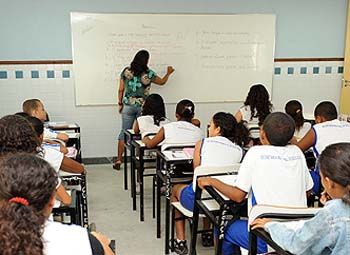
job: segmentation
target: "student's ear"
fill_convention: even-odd
[[[44,210],[44,212],[43,212],[46,217],[49,217],[52,211],[53,206],[54,207],[56,199],[56,192],[52,192],[54,193],[52,194],[48,203],[45,207]]]
[[[265,131],[264,132],[263,128],[260,128],[260,141],[262,145],[268,145],[270,144],[267,138]]]
[[[176,113],[175,116],[178,121],[180,118],[179,114]]]
[[[39,138],[40,142],[42,143],[44,139],[44,133],[40,135]]]
[[[321,123],[327,121],[323,116],[316,116],[315,119],[316,124]]]

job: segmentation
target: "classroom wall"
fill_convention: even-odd
[[[69,11],[112,12],[152,12],[211,13],[275,13],[277,17],[276,50],[275,58],[305,58],[342,57],[344,49],[344,37],[347,0],[330,0],[286,1],[275,0],[199,1],[162,1],[158,0],[128,1],[111,0],[107,1],[78,0],[72,1],[65,0],[59,1],[46,0],[26,1],[13,0],[9,1],[0,0],[0,29],[1,33],[0,48],[0,60],[46,60],[71,59],[71,44]],[[28,98],[39,98],[43,100],[52,120],[76,121],[82,128],[82,139],[83,157],[97,157],[112,156],[116,153],[115,140],[120,128],[120,116],[114,106],[75,107],[74,72],[71,65],[0,65],[0,116],[20,111],[22,101]],[[273,83],[272,100],[276,110],[282,110],[286,101],[291,98],[302,100],[306,112],[312,113],[316,103],[323,100],[332,100],[338,105],[342,75],[343,62],[333,62],[276,62]],[[203,130],[213,113],[220,110],[235,112],[242,103],[230,103],[210,104],[197,104],[197,117],[201,119]],[[175,105],[167,105],[168,116],[173,119]]]

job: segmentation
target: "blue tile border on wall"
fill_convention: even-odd
[[[327,66],[325,69],[325,73],[328,74],[332,73],[332,67],[331,66]]]
[[[63,70],[62,73],[62,77],[65,78],[70,78],[70,71],[68,70]]]
[[[47,77],[48,79],[52,79],[55,78],[55,72],[52,70],[47,70]]]
[[[281,73],[281,68],[279,67],[275,67],[274,70],[274,74],[276,75],[280,75]]]
[[[313,74],[319,74],[319,67],[313,67]]]
[[[23,71],[19,70],[16,70],[15,73],[15,78],[18,79],[23,79],[24,75],[23,77]]]
[[[300,74],[307,74],[307,67],[301,67],[300,70]]]
[[[344,72],[344,67],[343,66],[339,66],[337,71],[340,75],[341,74]]]
[[[0,79],[7,79],[7,71],[0,71]]]
[[[288,67],[287,72],[287,74],[292,75],[290,74],[294,74],[294,68],[292,67]]]
[[[34,79],[39,78],[39,71],[35,70],[34,70],[32,71],[31,72],[31,78]]]

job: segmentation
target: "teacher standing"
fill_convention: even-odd
[[[113,169],[119,170],[122,162],[122,157],[124,149],[124,141],[123,130],[127,129],[131,129],[136,118],[140,116],[142,104],[149,93],[151,84],[152,83],[159,85],[164,85],[167,81],[169,77],[174,71],[173,67],[169,66],[167,68],[167,72],[162,79],[155,72],[148,68],[149,54],[147,50],[139,50],[136,54],[129,67],[124,68],[121,74],[118,95],[118,103],[119,111],[122,115],[122,127],[118,139],[118,154],[117,159],[113,165]]]

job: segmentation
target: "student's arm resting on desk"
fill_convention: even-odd
[[[65,156],[64,156],[62,161],[61,164],[60,169],[67,172],[81,174],[85,172],[84,166],[78,162],[72,159]]]
[[[60,184],[56,190],[56,195],[57,199],[63,203],[63,204],[68,206],[69,205],[73,202],[72,201],[71,197],[67,192],[62,184]]]
[[[104,252],[105,255],[115,255],[109,246],[110,242],[111,242],[108,237],[101,233],[95,232],[91,232],[92,235],[95,236],[98,241],[99,241],[103,248]]]
[[[58,133],[57,135],[57,139],[59,139],[65,142],[67,142],[69,140],[69,136],[67,134],[63,133]]]
[[[163,141],[165,137],[164,134],[164,128],[162,127],[155,136],[151,139],[148,137],[143,138],[143,142],[146,146],[148,148],[154,148]]]
[[[234,186],[228,185],[224,183],[217,179],[209,177],[203,177],[198,179],[198,183],[199,187],[203,189],[206,186],[211,186],[229,198],[229,199],[239,203],[243,201],[246,197],[247,193],[238,188]]]
[[[174,68],[172,66],[168,66],[167,69],[167,73],[161,78],[158,76],[155,77],[152,82],[158,85],[163,85],[167,82],[170,75],[174,72]]]
[[[195,169],[201,164],[200,159],[200,155],[202,140],[201,140],[197,142],[194,149],[193,158],[193,169]]]
[[[315,133],[314,129],[311,128],[305,136],[297,143],[296,144],[302,151],[306,151],[307,150],[314,145],[316,136]]]
[[[125,89],[124,85],[124,81],[121,77],[119,84],[118,95],[118,102],[119,112],[120,114],[123,108],[123,103],[124,89]]]

